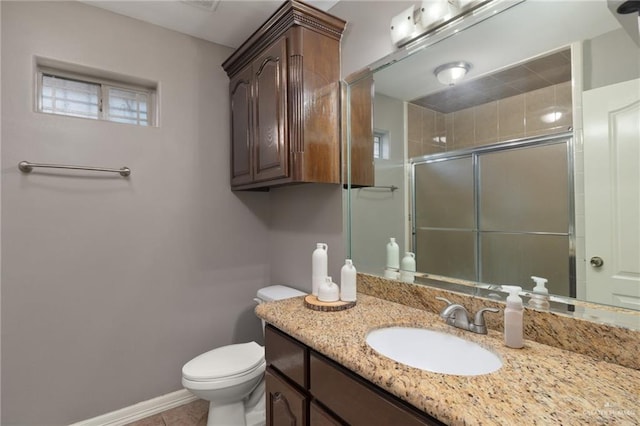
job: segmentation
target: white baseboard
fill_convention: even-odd
[[[131,406],[70,425],[71,426],[122,426],[154,415],[191,402],[199,398],[185,389],[184,389],[145,401],[136,404]]]

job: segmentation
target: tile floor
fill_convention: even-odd
[[[129,424],[126,426],[206,426],[208,413],[208,405],[207,401],[201,400],[197,400],[192,402],[155,415]]]

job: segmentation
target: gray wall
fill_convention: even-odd
[[[270,238],[279,243],[279,232],[269,233],[269,193],[233,194],[229,189],[229,145],[228,80],[220,65],[232,50],[75,2],[1,2],[2,7],[2,322],[2,424],[42,425],[65,424],[99,415],[180,389],[180,369],[190,358],[216,346],[260,338],[260,326],[253,312],[255,290],[270,282]],[[34,54],[160,82],[161,121],[158,129],[33,113],[33,68]],[[16,167],[20,160],[132,167],[132,178],[74,177],[40,173],[22,175]]]
[[[329,12],[347,21],[347,27],[343,36],[342,47],[342,77],[346,77],[396,50],[391,41],[389,27],[392,18],[413,4],[420,5],[420,1],[376,1],[340,0]]]
[[[638,47],[625,31],[621,28],[584,42],[584,90],[589,90],[633,79],[640,77],[640,57],[638,53]]]
[[[268,193],[231,193],[228,183],[228,81],[220,66],[232,50],[75,2],[5,2],[0,2],[2,57],[2,206],[1,318],[2,334],[2,424],[65,424],[94,416],[180,389],[180,368],[188,359],[215,346],[261,338],[251,299],[259,286],[282,282],[308,291],[313,243],[320,241],[329,243],[330,273],[337,278],[345,255],[342,228],[342,188],[338,185],[307,185],[275,189]],[[158,81],[161,93],[161,127],[149,129],[34,113],[32,105],[33,59],[37,55]],[[357,70],[392,51],[386,22],[406,6],[393,2],[342,1],[331,12],[350,21],[343,42],[343,76]],[[39,174],[24,176],[17,171],[17,162],[27,160],[132,167],[132,179],[76,178]]]
[[[320,184],[306,184],[272,189],[271,194],[270,249],[271,282],[275,284],[286,284],[306,292],[311,292],[311,256],[317,242],[328,243],[328,271],[336,283],[339,283],[341,267],[344,263],[345,253],[345,242],[342,231],[342,190],[340,185]]]

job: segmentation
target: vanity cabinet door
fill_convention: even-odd
[[[307,424],[307,410],[308,402],[306,396],[287,383],[268,367],[265,373],[266,387],[266,412],[267,426],[303,426]]]
[[[254,90],[255,103],[254,124],[254,181],[270,180],[287,177],[289,173],[289,150],[287,133],[287,37],[282,37],[253,61],[255,85]]]
[[[342,426],[347,424],[337,419],[336,417],[329,413],[314,401],[310,402],[310,426]]]
[[[310,394],[329,408],[338,416],[348,424],[353,426],[388,425],[416,426],[423,425],[443,425],[439,421],[419,412],[415,409],[397,399],[333,362],[313,352],[310,356]]]

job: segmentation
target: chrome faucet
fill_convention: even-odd
[[[469,314],[466,308],[460,304],[454,303],[443,297],[436,297],[436,299],[446,302],[447,306],[440,312],[440,317],[444,319],[447,324],[459,328],[480,334],[487,334],[487,329],[484,317],[484,312],[491,312],[495,313],[499,312],[499,309],[493,308],[484,308],[479,310],[475,315],[474,322],[469,322]]]

